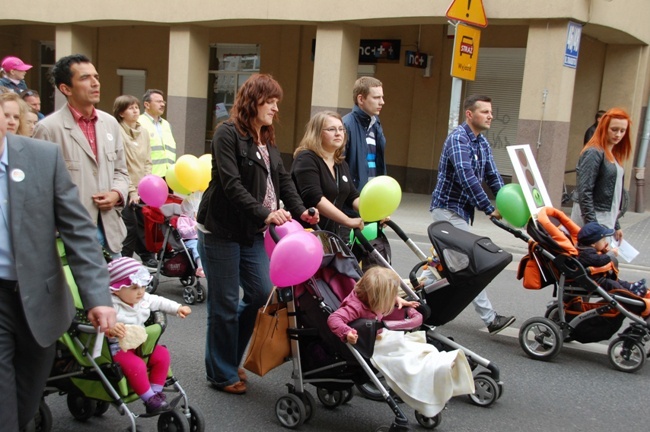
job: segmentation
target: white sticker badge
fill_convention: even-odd
[[[107,139],[110,141],[114,140],[113,139],[113,138],[112,134],[108,133],[107,134]]]
[[[25,173],[20,169],[13,169],[10,175],[12,180],[16,182],[22,182],[25,178]]]

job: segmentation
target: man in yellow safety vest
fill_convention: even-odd
[[[176,162],[176,145],[169,122],[161,117],[164,112],[166,104],[162,90],[152,89],[148,89],[143,96],[143,101],[145,112],[139,117],[138,121],[148,132],[150,140],[152,166],[152,174],[162,177],[165,177],[168,167]]]

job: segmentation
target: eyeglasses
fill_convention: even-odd
[[[347,128],[343,127],[334,128],[336,127],[332,127],[328,128],[325,128],[322,130],[333,134],[334,134],[338,131],[339,133],[344,134],[346,133],[346,129]]]

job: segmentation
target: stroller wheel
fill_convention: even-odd
[[[629,373],[636,372],[642,368],[646,360],[645,350],[643,344],[629,338],[618,337],[611,342],[608,348],[608,354],[610,362],[615,369]]]
[[[420,413],[419,411],[415,410],[415,417],[418,423],[425,428],[429,429],[433,429],[440,425],[442,420],[442,415],[439,413],[432,417],[427,417]]]
[[[181,277],[180,280],[182,286],[186,287],[194,284],[195,282],[195,276],[191,275],[189,276]]]
[[[34,430],[37,432],[50,432],[52,428],[53,423],[53,419],[52,414],[50,409],[43,399],[42,399],[39,405],[39,408],[34,418]]]
[[[166,432],[170,431],[181,432],[190,432],[190,426],[187,419],[183,413],[178,410],[174,409],[169,411],[164,412],[160,415],[158,419],[157,428],[159,432]]]
[[[84,396],[80,393],[75,392],[71,393],[68,393],[67,400],[67,405],[70,412],[74,418],[80,421],[85,421],[92,417],[96,410],[97,406],[97,402]]]
[[[148,294],[153,294],[157,289],[159,283],[159,279],[157,275],[153,275],[152,279],[149,284],[146,288],[146,292],[150,293]]]
[[[190,405],[188,408],[190,412],[189,423],[189,432],[203,432],[205,429],[205,419],[203,413],[197,408]]]
[[[105,401],[98,401],[96,407],[95,412],[92,414],[97,417],[101,417],[104,413],[106,413],[110,406],[110,403]]]
[[[195,286],[197,294],[196,302],[201,303],[205,302],[206,297],[205,293],[205,289],[201,283],[197,281],[196,285]]]
[[[277,400],[275,408],[276,412],[276,416],[282,425],[287,428],[294,429],[299,427],[303,424],[307,417],[306,408],[300,397],[294,394],[288,394],[283,396],[282,396]]]
[[[528,356],[537,360],[549,361],[558,355],[562,347],[563,342],[560,331],[555,323],[547,318],[535,317],[526,321],[522,326],[519,333],[519,342],[521,347]]]
[[[342,404],[345,404],[349,402],[353,397],[353,389],[351,386],[350,388],[342,390],[343,398]]]
[[[306,409],[305,414],[305,418],[304,422],[309,421],[313,414],[315,405],[315,401],[313,397],[309,392],[305,390],[302,394],[294,393],[300,397],[304,404]]]
[[[475,393],[468,395],[471,402],[478,406],[487,407],[491,406],[500,396],[499,386],[493,378],[485,374],[479,374],[474,379],[475,389]]]
[[[191,286],[186,286],[183,291],[183,298],[186,304],[192,305],[195,304],[196,300],[198,296],[198,293],[195,287]]]
[[[554,303],[546,309],[545,317],[549,319],[558,325],[558,327],[560,326],[559,309],[558,303]],[[564,342],[570,342],[574,339],[573,338],[569,336],[564,337]]]
[[[346,396],[343,391],[335,390],[331,391],[320,386],[317,390],[317,396],[320,401],[325,407],[329,409],[333,409],[339,406],[345,402],[345,398]]]

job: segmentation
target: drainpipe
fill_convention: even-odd
[[[637,160],[637,165],[634,169],[634,176],[636,180],[636,189],[635,212],[641,213],[645,212],[644,196],[645,174],[645,164],[649,141],[650,143],[650,97],[646,109],[646,113],[642,137],[640,144]]]

